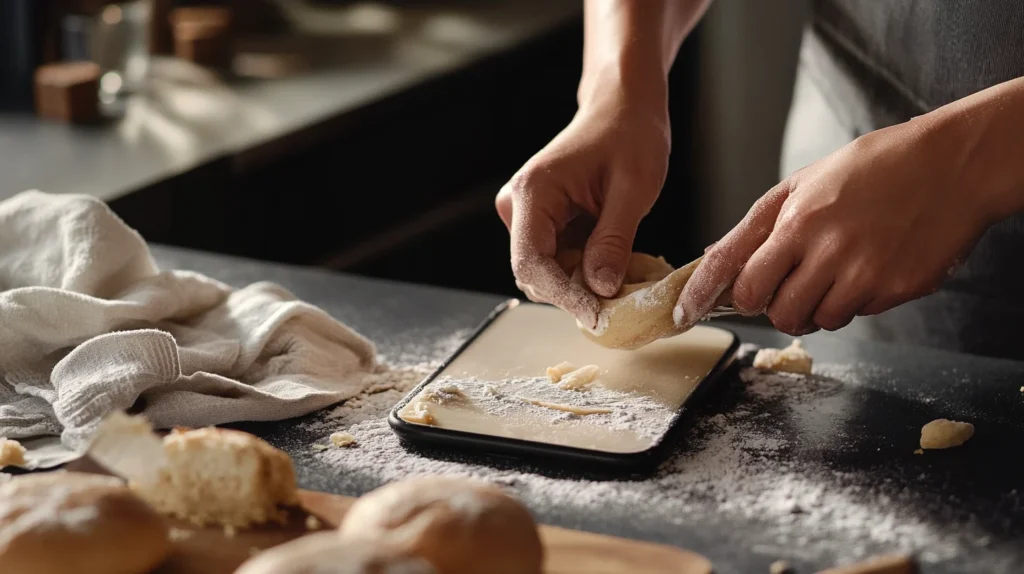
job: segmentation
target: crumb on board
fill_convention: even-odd
[[[769,568],[769,574],[788,574],[792,572],[792,570],[789,563],[783,560],[779,560],[772,563]]]
[[[224,525],[223,529],[223,533],[226,538],[234,538],[237,532],[235,526],[228,524],[230,525]]]
[[[333,445],[337,447],[349,447],[355,445],[356,441],[356,437],[349,433],[345,432],[335,432],[330,435],[330,440]]]
[[[307,530],[316,530],[320,529],[322,525],[320,520],[314,515],[308,515],[305,520],[305,526]]]
[[[168,537],[172,542],[176,542],[185,540],[195,535],[193,530],[171,527],[169,531]]]
[[[914,454],[919,455],[920,455],[924,454],[924,450],[920,448],[919,448],[914,451]]]
[[[313,451],[318,451],[316,452],[327,450],[331,447],[330,446],[323,444],[318,443],[314,443],[311,447]]]

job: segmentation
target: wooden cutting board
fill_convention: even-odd
[[[324,528],[336,528],[351,505],[355,502],[354,498],[309,491],[300,491],[301,508],[291,511],[287,525],[275,525],[239,531],[231,535],[218,528],[198,529],[188,523],[173,521],[175,528],[188,533],[187,537],[175,541],[172,556],[152,574],[231,574],[243,562],[255,553],[309,533],[306,524],[308,515],[315,516]],[[711,563],[699,554],[667,546],[542,525],[540,531],[546,552],[545,574],[711,574]]]

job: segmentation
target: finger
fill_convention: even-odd
[[[782,283],[798,263],[792,246],[778,239],[776,233],[759,247],[739,272],[732,288],[732,302],[736,311],[743,315],[751,316],[765,312],[772,298]]]
[[[677,326],[684,329],[691,327],[710,311],[719,295],[729,287],[751,255],[759,248],[770,235],[781,208],[790,192],[790,185],[784,181],[771,190],[755,203],[741,222],[709,250],[685,286],[673,311],[673,318]]]
[[[839,275],[815,311],[812,320],[817,326],[830,331],[834,331],[842,328],[849,324],[874,297],[877,276],[871,267],[863,265],[849,265],[845,272]]]
[[[573,315],[582,323],[591,328],[596,327],[598,303],[595,296],[583,286],[572,281],[556,262],[554,258],[557,247],[555,222],[545,212],[530,205],[528,197],[517,195],[513,200],[511,228],[511,255],[513,271],[518,281],[531,287],[533,295],[559,307]]]
[[[835,277],[833,269],[830,265],[822,261],[804,260],[786,277],[772,298],[767,310],[767,315],[778,330],[791,335],[803,335],[818,329],[812,318],[815,311],[826,295],[833,283]]]
[[[511,188],[509,184],[505,184],[499,191],[495,199],[495,206],[499,216],[509,231],[511,230],[513,206]]]
[[[586,244],[583,262],[584,278],[589,287],[598,294],[605,297],[613,297],[621,287],[631,254],[636,231],[647,210],[635,201],[636,194],[630,192],[620,180],[611,183],[597,222]]]

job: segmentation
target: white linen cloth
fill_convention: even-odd
[[[0,203],[0,436],[15,439],[59,436],[60,440],[27,441],[29,467],[50,466],[69,460],[86,447],[90,436],[103,417],[116,410],[130,409],[144,415],[158,428],[203,426],[246,420],[276,420],[302,415],[356,395],[364,389],[364,375],[376,369],[374,344],[318,308],[300,301],[280,286],[260,282],[238,290],[203,275],[186,271],[160,271],[142,238],[100,201],[89,196],[48,194],[30,190]]]

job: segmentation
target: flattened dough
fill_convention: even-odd
[[[612,409],[603,407],[589,407],[572,405],[568,404],[554,403],[535,399],[523,398],[524,401],[530,404],[541,407],[570,413],[581,416],[596,414],[608,414],[613,412]]]
[[[936,419],[923,426],[921,432],[920,445],[922,449],[941,449],[950,448],[962,445],[974,435],[974,426],[970,423],[953,421],[946,419]]]
[[[578,325],[584,335],[602,346],[630,350],[639,348],[655,340],[676,335],[683,332],[674,325],[673,309],[685,285],[700,262],[700,258],[676,270],[662,258],[640,253],[633,253],[628,264],[623,286],[615,296],[609,299],[599,298],[600,307],[598,325],[594,330]],[[581,264],[583,252],[576,250],[559,253],[558,258],[559,265],[578,282],[582,282]]]

